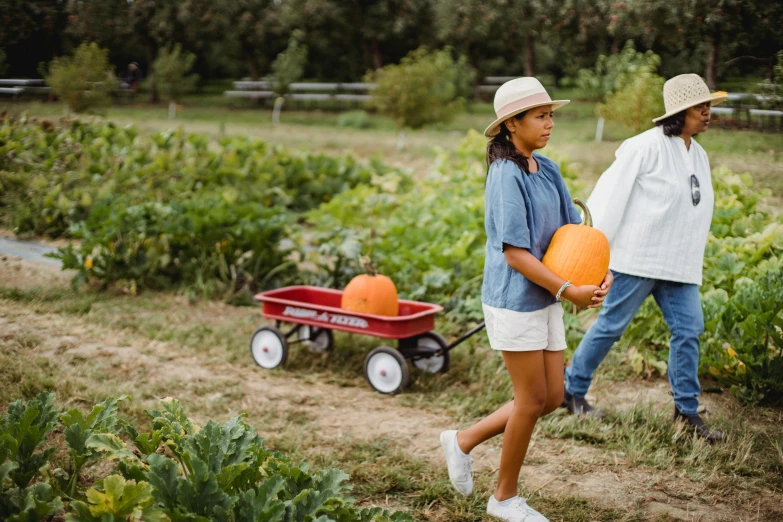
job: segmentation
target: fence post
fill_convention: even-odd
[[[605,121],[603,117],[601,117],[598,119],[595,137],[595,141],[597,142],[601,142],[602,141],[602,137],[604,125]]]

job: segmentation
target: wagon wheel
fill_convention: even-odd
[[[278,329],[273,327],[265,326],[256,329],[253,333],[250,340],[250,352],[256,364],[266,369],[272,369],[284,365],[287,359],[288,353],[288,345],[282,332]]]
[[[382,346],[375,349],[367,355],[364,366],[366,379],[374,389],[385,394],[395,394],[399,393],[408,385],[409,379],[409,373],[407,363],[404,357],[396,350],[387,346]]]
[[[297,330],[297,339],[305,344],[310,352],[321,353],[331,350],[334,344],[334,339],[333,332],[329,329],[314,327],[307,325],[301,325]]]
[[[427,332],[415,339],[415,349],[418,351],[426,351],[434,353],[441,351],[441,355],[421,356],[419,355],[411,357],[413,365],[418,369],[427,373],[444,373],[448,371],[450,362],[450,358],[445,339],[435,332]]]

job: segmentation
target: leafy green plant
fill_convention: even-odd
[[[118,399],[111,397],[93,407],[90,413],[85,417],[79,409],[72,409],[63,413],[60,418],[64,426],[64,434],[67,447],[72,460],[73,467],[71,477],[67,487],[68,494],[73,499],[76,495],[76,490],[80,472],[88,461],[97,459],[100,455],[99,451],[93,447],[93,436],[97,434],[114,434],[118,423],[117,412],[119,401],[129,398],[125,396]]]
[[[98,404],[85,416],[80,410],[72,409],[61,415],[67,447],[78,469],[92,461],[117,461],[116,470],[93,483],[86,491],[58,492],[58,478],[47,471],[56,446],[40,451],[50,433],[58,426],[53,394],[42,394],[30,401],[12,403],[0,421],[0,517],[13,522],[34,522],[65,511],[65,519],[70,522],[127,521],[140,520],[157,521],[358,522],[411,522],[408,514],[373,508],[359,509],[349,495],[348,476],[338,469],[326,469],[312,474],[306,464],[295,464],[285,456],[266,449],[260,436],[239,416],[221,424],[209,420],[202,428],[194,425],[178,401],[173,399],[162,399],[159,410],[149,410],[152,432],[142,432],[117,418],[117,406],[124,398],[109,398]],[[129,439],[131,447],[119,436],[120,430]]]
[[[57,421],[57,411],[54,405],[54,395],[50,393],[42,393],[30,401],[24,402],[19,400],[10,404],[6,412],[0,419],[0,517],[9,521],[36,521],[56,513],[62,508],[62,504],[50,485],[45,483],[31,484],[56,451],[55,447],[43,448]]]
[[[702,364],[719,381],[731,386],[732,392],[745,402],[754,403],[767,399],[770,403],[783,401],[783,383],[780,378],[783,373],[783,262],[775,257],[756,271],[756,279],[743,276],[734,284],[735,293],[729,298],[725,291],[715,290],[707,297],[711,306]]]
[[[294,153],[251,139],[226,138],[209,147],[207,138],[178,131],[159,133],[144,139],[131,127],[74,122],[64,127],[22,119],[6,119],[0,127],[0,218],[18,234],[65,235],[81,239],[81,245],[62,248],[59,255],[69,268],[79,269],[76,284],[93,279],[130,288],[162,288],[174,285],[194,285],[205,295],[244,296],[252,289],[279,283],[293,272],[293,264],[285,259],[290,248],[281,242],[298,212],[308,210],[350,188],[395,171],[376,159],[364,164],[347,155],[343,157]]]
[[[110,475],[102,481],[102,491],[93,487],[87,490],[86,495],[87,502],[76,501],[70,502],[69,509],[73,512],[66,515],[66,522],[102,522],[106,520],[141,520],[154,522],[166,520],[162,511],[154,505],[153,488],[149,483],[125,479],[118,475]]]
[[[70,110],[79,113],[84,112],[99,111],[111,104],[111,93],[116,89],[116,82],[108,58],[108,50],[102,49],[95,43],[83,43],[75,51],[71,57],[55,58],[50,65],[46,82],[58,97],[66,102]]]

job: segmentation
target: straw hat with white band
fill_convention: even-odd
[[[570,100],[552,100],[541,83],[535,77],[524,77],[511,80],[500,86],[494,97],[494,107],[497,118],[485,131],[484,135],[488,137],[496,136],[500,132],[499,127],[504,120],[535,107],[551,105],[554,110],[570,102]]]
[[[709,101],[713,106],[728,100],[728,94],[722,91],[712,94],[706,84],[698,74],[683,74],[674,77],[665,82],[663,92],[666,114],[652,120],[654,122],[660,121],[676,114],[686,109]]]

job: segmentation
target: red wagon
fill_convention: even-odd
[[[291,286],[257,294],[255,298],[262,303],[262,316],[276,321],[276,327],[264,326],[255,330],[250,341],[251,355],[258,365],[267,369],[279,367],[286,362],[289,344],[304,343],[311,351],[322,352],[332,348],[334,341],[332,329],[398,341],[398,347],[378,346],[366,356],[364,367],[366,377],[371,386],[380,392],[390,394],[399,393],[408,385],[409,375],[406,359],[410,359],[416,368],[429,373],[446,372],[449,365],[449,350],[483,327],[483,323],[450,345],[434,330],[435,315],[444,309],[436,304],[403,300],[399,300],[399,315],[393,317],[351,312],[340,308],[342,291],[310,286]],[[294,323],[293,328],[286,332],[281,331],[282,323]]]

